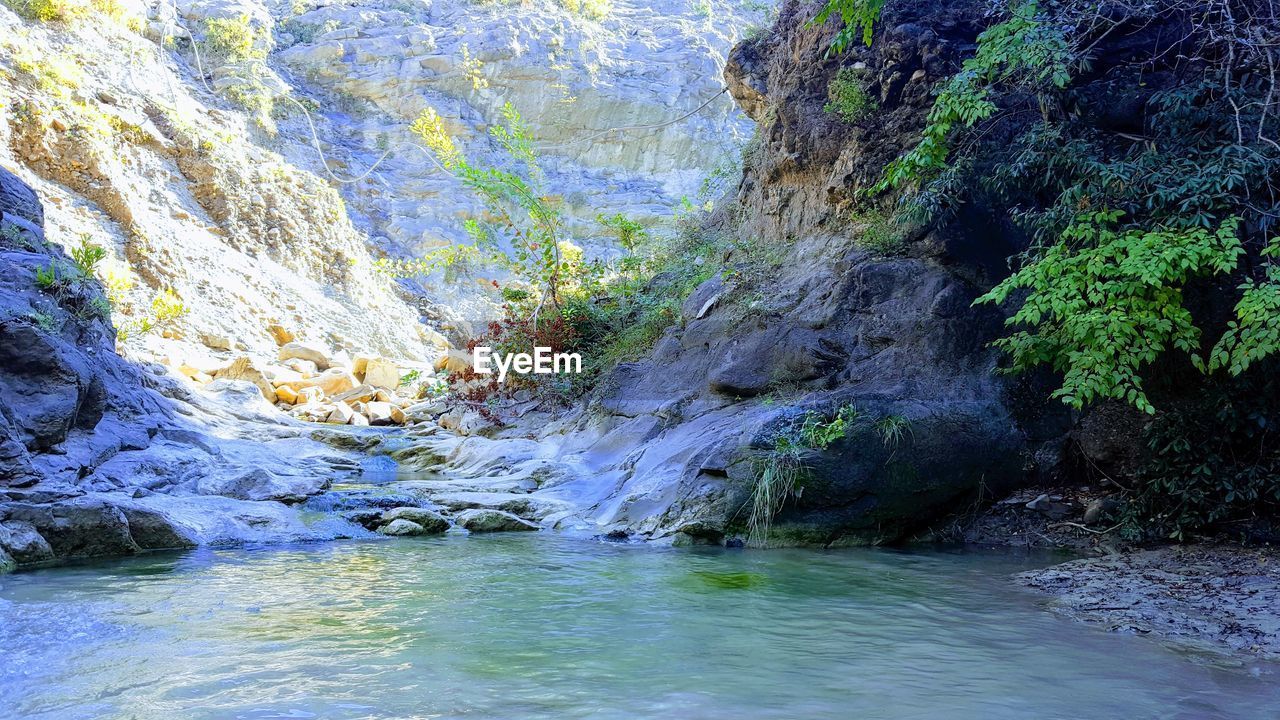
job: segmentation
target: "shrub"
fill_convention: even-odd
[[[81,235],[81,241],[79,245],[71,249],[70,255],[76,267],[84,279],[93,277],[96,266],[106,257],[107,253],[105,249],[90,242],[90,235]]]
[[[855,123],[866,118],[877,109],[878,105],[874,99],[870,97],[866,90],[862,71],[851,67],[844,67],[839,70],[829,83],[828,90],[829,101],[824,107],[825,112],[835,114],[847,123]]]
[[[1123,511],[1125,533],[1136,538],[1152,536],[1185,541],[1197,532],[1229,531],[1236,525],[1263,516],[1274,516],[1280,508],[1280,443],[1274,429],[1280,421],[1280,384],[1270,372],[1248,382],[1206,387],[1190,401],[1156,418],[1145,433],[1151,456],[1138,475],[1137,483]]]
[[[223,18],[211,18],[205,21],[205,35],[202,46],[206,54],[215,61],[228,62],[242,62],[248,60],[264,60],[267,55],[267,50],[259,40],[259,34],[248,15],[243,14],[235,17]]]

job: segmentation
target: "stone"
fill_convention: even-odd
[[[425,534],[426,530],[419,524],[406,519],[397,519],[377,529],[379,533],[390,536],[413,536]]]
[[[362,384],[350,390],[334,395],[333,398],[336,401],[342,401],[352,403],[366,402],[375,398],[377,393],[377,389],[370,385]]]
[[[376,426],[380,425],[403,424],[405,420],[404,412],[398,407],[390,403],[374,401],[366,403],[366,410],[371,424]]]
[[[1083,522],[1089,525],[1093,525],[1103,521],[1112,516],[1120,509],[1121,503],[1117,500],[1111,497],[1094,498],[1087,506],[1083,516]]]
[[[179,373],[196,383],[203,385],[207,385],[208,383],[213,382],[214,377],[194,367],[184,363],[178,366]]]
[[[261,501],[269,500],[286,503],[297,503],[328,488],[330,484],[330,479],[313,474],[287,475],[278,474],[261,467],[256,467],[224,475],[201,478],[196,485],[197,493],[205,495],[217,495],[244,500]]]
[[[296,391],[298,401],[294,404],[310,404],[317,403],[325,398],[324,393],[321,388],[313,386],[307,386]],[[292,387],[285,385],[281,388],[288,388],[292,391]]]
[[[48,543],[30,523],[17,520],[11,520],[0,523],[0,550],[8,553],[16,563],[24,565],[43,562],[54,559],[54,552]]]
[[[256,367],[248,356],[239,356],[228,367],[218,372],[217,378],[227,380],[241,380],[253,383],[261,392],[266,401],[273,403],[277,401],[277,395],[274,385],[269,381],[261,370]]]
[[[224,335],[213,333],[201,333],[200,338],[202,344],[212,349],[223,350],[231,350],[233,347],[233,340]]]
[[[61,558],[95,557],[132,554],[142,550],[130,534],[128,520],[120,508],[99,498],[84,497],[45,505],[35,505],[24,503],[13,503],[0,507],[0,515],[6,517],[5,523],[15,520],[31,525],[48,544],[54,557]]]
[[[327,418],[327,422],[339,424],[348,424],[355,415],[355,411],[345,402],[338,401],[334,403],[334,408]]]
[[[299,396],[298,392],[288,385],[282,385],[274,388],[279,401],[288,405],[293,405],[297,404]]]
[[[266,330],[278,346],[283,346],[295,340],[295,334],[278,323],[272,323],[267,326]]]
[[[402,374],[400,368],[393,362],[384,358],[379,357],[367,360],[363,381],[366,384],[389,390],[394,390],[399,387]]]
[[[446,371],[452,373],[459,373],[471,368],[473,362],[471,354],[467,352],[451,348],[439,357],[432,366],[436,372]]]
[[[278,359],[284,361],[295,359],[305,360],[314,363],[318,370],[327,370],[330,366],[329,352],[325,349],[318,345],[295,340],[287,343],[279,348]]]
[[[357,353],[352,356],[351,371],[364,382],[364,377],[368,363],[372,359],[376,358],[376,355],[372,355],[360,353]]]
[[[390,523],[400,519],[409,520],[422,527],[424,533],[443,533],[449,528],[449,522],[437,512],[424,508],[401,506],[384,511],[381,518],[382,523]]]
[[[286,381],[281,386],[288,386],[297,391],[301,392],[309,388],[318,388],[325,397],[333,397],[355,388],[358,382],[352,374],[343,368],[335,367],[324,371],[315,377]]]
[[[359,412],[355,412],[350,420],[349,424],[355,426],[369,426],[370,422],[366,416]]]
[[[308,377],[317,373],[318,369],[316,363],[308,360],[304,360],[300,358],[292,358],[283,362],[284,366],[289,368],[299,373],[304,377]]]
[[[458,514],[455,519],[455,523],[460,527],[472,532],[530,531],[539,529],[539,526],[524,520],[511,513],[493,509],[469,509]]]
[[[156,510],[126,504],[120,506],[128,522],[130,534],[137,545],[144,550],[189,548],[197,546],[198,540],[194,532],[166,514]]]

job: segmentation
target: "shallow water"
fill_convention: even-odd
[[[868,550],[751,552],[619,546],[541,533],[340,543],[158,555],[0,577],[0,718],[504,718],[784,718],[1099,719],[1103,718],[1280,718],[1280,676],[1271,665],[1229,670],[1190,660],[1147,639],[1104,632],[1045,612],[1042,598],[1009,585],[1007,573],[1049,561],[988,554]]]

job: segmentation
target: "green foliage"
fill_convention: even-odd
[[[906,246],[906,230],[903,226],[901,219],[877,208],[871,208],[855,212],[850,221],[856,226],[854,231],[857,246],[869,250],[878,255],[889,256],[901,254]]]
[[[1062,234],[1060,241],[975,302],[1003,303],[1017,290],[1028,290],[1017,312],[1006,321],[1012,327],[1026,327],[995,343],[1011,357],[1013,372],[1048,363],[1064,375],[1063,386],[1052,394],[1076,409],[1103,397],[1124,400],[1149,413],[1155,412],[1144,391],[1140,370],[1170,347],[1194,354],[1199,348],[1200,333],[1183,303],[1183,286],[1194,277],[1232,271],[1242,250],[1237,236],[1238,220],[1228,219],[1215,232],[1200,228],[1142,230],[1117,228],[1120,211],[1102,211],[1082,214]]]
[[[819,25],[825,23],[832,17],[837,17],[842,27],[833,38],[827,55],[844,52],[855,40],[859,40],[864,44],[870,47],[873,37],[873,31],[885,4],[885,0],[828,0],[820,12],[810,21],[810,25]]]
[[[70,250],[70,255],[75,265],[82,277],[87,278],[93,277],[95,269],[99,262],[105,258],[107,254],[105,249],[90,242],[91,238],[87,235],[82,235],[80,244]]]
[[[48,312],[37,310],[28,314],[27,317],[35,326],[48,333],[52,333],[56,332],[60,329],[61,325],[56,316]]]
[[[1239,376],[1255,363],[1280,352],[1280,267],[1268,262],[1264,271],[1264,279],[1251,279],[1241,286],[1242,295],[1235,308],[1235,319],[1230,321],[1227,329],[1210,354],[1208,371],[1227,369],[1232,376]],[[1273,260],[1280,256],[1280,238],[1274,238],[1262,252],[1263,256]]]
[[[167,288],[153,297],[148,313],[138,317],[132,317],[117,326],[117,338],[122,343],[151,332],[162,330],[170,326],[188,312],[186,306],[173,290]]]
[[[1231,524],[1275,513],[1280,507],[1280,444],[1273,428],[1280,422],[1280,387],[1272,374],[1229,386],[1210,385],[1191,401],[1157,418],[1146,432],[1151,458],[1139,474],[1138,483],[1125,503],[1124,517],[1126,534],[1136,538],[1151,536],[1181,541],[1190,539],[1195,532],[1230,530]]]
[[[557,203],[542,190],[543,174],[539,167],[528,128],[513,106],[508,102],[502,109],[503,122],[490,128],[490,135],[507,154],[505,167],[485,167],[472,163],[459,149],[444,128],[442,118],[430,107],[413,122],[411,130],[421,138],[443,166],[479,197],[485,206],[485,215],[466,220],[464,226],[476,247],[487,251],[538,293],[537,306],[548,300],[558,308],[563,284],[572,280],[572,259],[566,257],[563,223]]]
[[[597,222],[611,232],[618,244],[629,254],[633,254],[638,250],[642,243],[649,239],[649,234],[644,225],[630,219],[620,212],[610,216],[600,212],[596,217]]]
[[[931,179],[946,168],[951,149],[951,136],[956,129],[969,128],[993,116],[998,108],[992,97],[993,86],[1014,85],[1033,92],[1064,88],[1070,80],[1071,53],[1063,30],[1059,27],[1044,23],[1038,15],[1038,5],[1033,0],[1015,8],[1009,20],[990,27],[979,35],[976,56],[965,60],[960,71],[945,83],[930,112],[920,141],[915,148],[888,165],[881,180],[870,192],[876,193]]]
[[[869,96],[864,86],[863,72],[852,67],[840,68],[832,79],[828,87],[829,102],[823,107],[826,113],[834,113],[847,123],[855,123],[864,119],[877,109],[878,105],[874,99]]]
[[[216,61],[236,63],[251,60],[262,60],[266,58],[268,50],[264,43],[259,42],[259,33],[248,15],[242,14],[236,17],[222,18],[210,18],[205,23],[205,35],[202,45],[206,54]]]

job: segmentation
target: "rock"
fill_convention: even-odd
[[[399,387],[402,375],[399,367],[392,361],[379,357],[367,361],[363,380],[365,384],[389,390],[394,390]]]
[[[288,405],[293,405],[297,404],[299,395],[293,388],[287,385],[282,385],[274,389],[278,400]]]
[[[1070,510],[1070,506],[1064,503],[1056,501],[1047,494],[1040,494],[1034,499],[1026,504],[1025,507],[1043,514],[1051,519],[1059,520],[1067,516]]]
[[[267,378],[261,370],[254,366],[253,362],[248,356],[239,356],[228,367],[218,372],[217,379],[240,380],[251,382],[257,387],[268,402],[274,403],[277,399],[277,394],[274,386]]]
[[[424,508],[402,506],[387,510],[382,515],[380,520],[384,523],[391,523],[401,519],[412,521],[421,527],[424,533],[443,533],[449,528],[449,522],[437,512]]]
[[[511,513],[492,509],[470,509],[459,513],[455,519],[457,525],[471,532],[531,531],[540,529],[537,525],[526,521]]]
[[[335,367],[324,371],[315,377],[288,381],[282,383],[301,393],[308,388],[319,388],[325,397],[333,397],[353,389],[358,385],[357,381],[353,375],[343,368]]]
[[[313,386],[308,386],[297,390],[297,404],[312,404],[317,403],[324,399],[324,393],[321,388]],[[280,388],[288,388],[292,391],[292,387],[285,385]]]
[[[406,519],[397,519],[379,528],[378,532],[385,535],[392,536],[413,536],[425,534],[426,530],[419,524]]]
[[[375,398],[378,390],[369,384],[363,384],[352,389],[333,396],[333,400],[353,403],[366,402]]]
[[[447,406],[443,400],[434,399],[426,401],[412,404],[404,409],[407,419],[416,421],[432,419],[447,410]]]
[[[405,420],[404,412],[398,407],[390,403],[375,401],[366,403],[366,410],[371,425],[380,425],[403,424]]]
[[[207,347],[219,350],[231,350],[233,347],[233,341],[229,338],[223,335],[211,333],[202,333],[200,336],[201,343]]]
[[[56,558],[94,557],[133,554],[141,549],[131,536],[127,518],[119,508],[99,498],[84,497],[45,505],[14,503],[0,507],[0,513],[6,524],[14,520],[29,524],[44,538]]]
[[[436,372],[446,371],[452,373],[459,373],[473,367],[473,360],[471,354],[467,352],[450,348],[435,361],[433,367]]]
[[[377,356],[359,353],[352,356],[351,371],[364,382],[364,376],[366,372],[367,365],[369,361]]]
[[[195,547],[198,543],[195,532],[159,511],[132,505],[122,505],[121,508],[128,522],[131,536],[137,545],[143,549],[173,549]]]
[[[1121,503],[1112,497],[1103,497],[1101,498],[1096,498],[1090,502],[1086,508],[1083,518],[1084,523],[1090,525],[1096,524],[1114,515],[1120,509]]]
[[[334,403],[334,408],[327,418],[327,422],[339,424],[349,424],[356,412],[345,402],[338,401]]]
[[[287,367],[301,374],[305,377],[311,376],[317,373],[318,369],[316,363],[298,358],[292,358],[282,363]]]
[[[4,550],[0,548],[0,574],[11,572],[16,569],[17,565],[16,561]]]
[[[278,323],[271,323],[266,329],[278,346],[284,346],[295,340],[295,334]]]
[[[369,426],[370,423],[367,417],[363,413],[355,412],[348,423],[354,426]]]
[[[280,347],[277,358],[282,361],[287,361],[293,359],[305,360],[314,363],[318,370],[327,370],[330,366],[329,351],[317,345],[296,340],[287,343]]]
[[[0,524],[0,551],[6,552],[18,564],[34,564],[54,559],[54,553],[47,541],[39,533],[32,524],[18,520],[10,520]]]
[[[286,503],[297,503],[328,488],[331,482],[326,478],[313,475],[289,476],[280,476],[264,468],[258,467],[226,475],[205,477],[199,480],[196,487],[199,494],[208,495],[217,495],[244,500],[260,501],[271,500]]]

